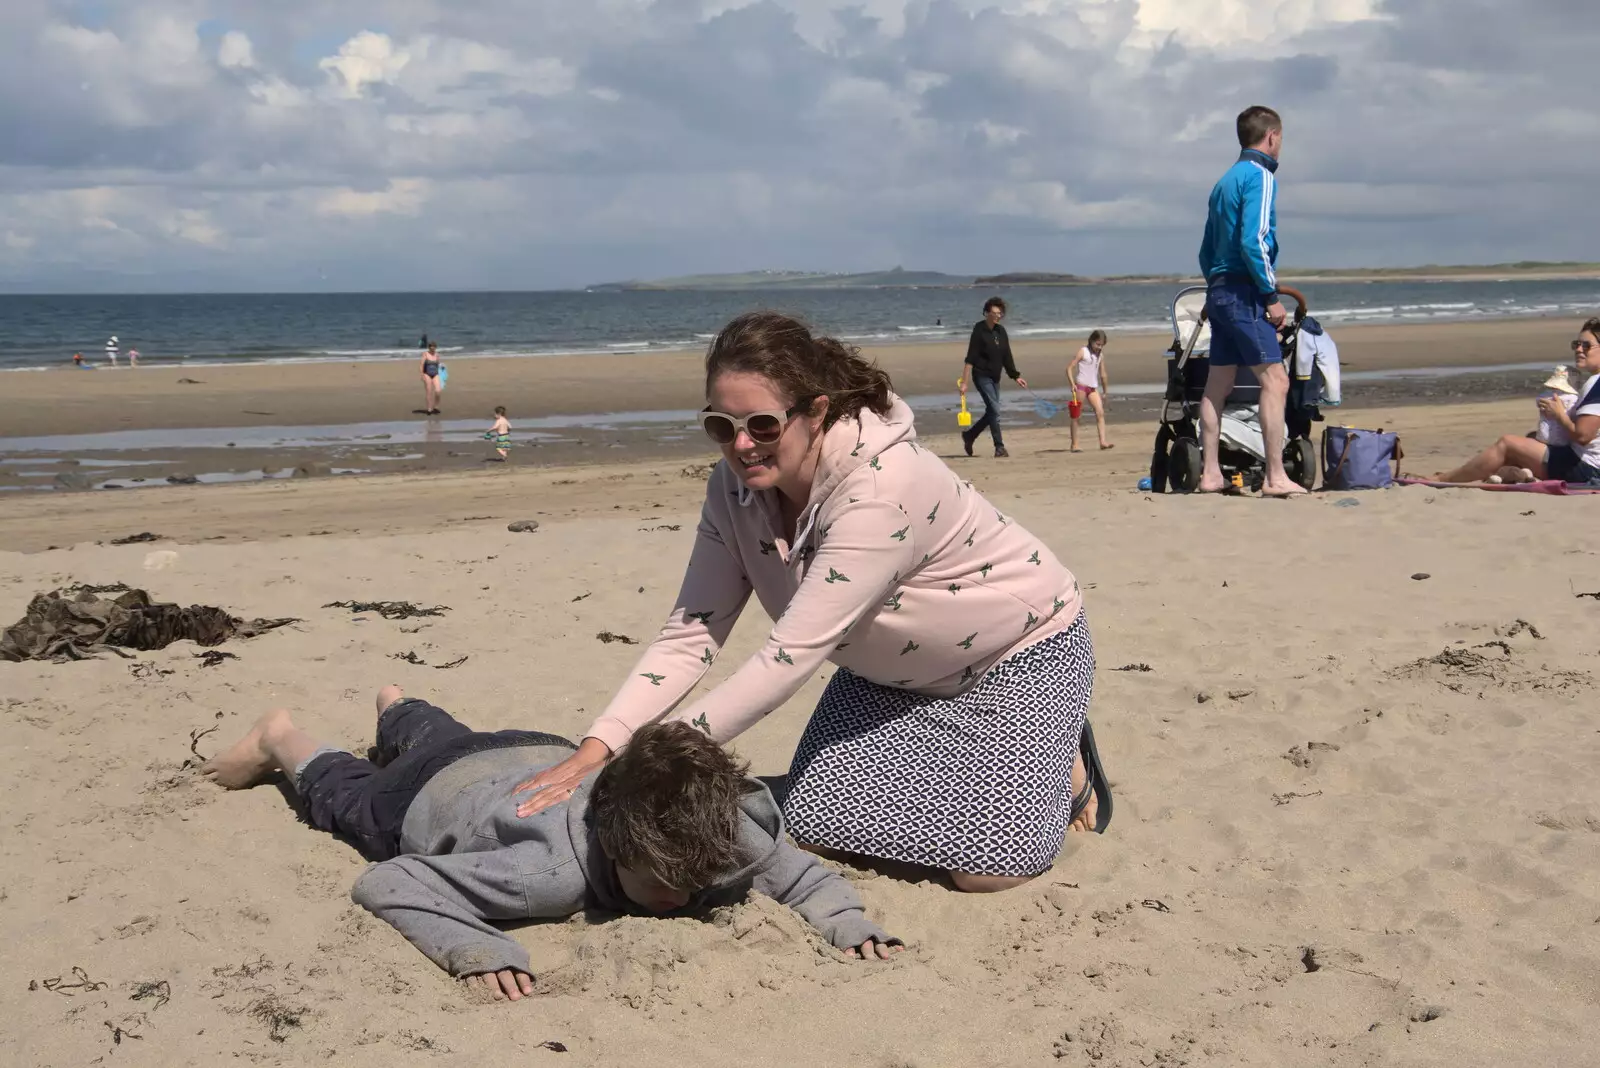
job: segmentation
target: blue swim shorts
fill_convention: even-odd
[[[1264,316],[1270,301],[1259,293],[1252,283],[1219,280],[1212,282],[1207,291],[1206,311],[1211,327],[1210,362],[1212,366],[1241,366],[1252,367],[1282,362],[1276,331]]]

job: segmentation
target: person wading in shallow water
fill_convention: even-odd
[[[1006,302],[996,295],[984,304],[984,317],[973,328],[958,387],[964,395],[969,368],[973,382],[984,402],[985,410],[983,416],[961,434],[967,456],[974,455],[974,444],[985,428],[989,429],[994,445],[994,456],[1001,458],[1010,456],[1004,444],[1000,423],[999,382],[1002,371],[1026,389],[1027,384],[1017,371],[1006,331],[1001,322],[1007,311]]]
[[[431,415],[441,414],[439,406],[441,391],[439,384],[439,374],[440,366],[436,344],[430,342],[421,359],[421,372],[425,393],[425,405],[424,414]]]

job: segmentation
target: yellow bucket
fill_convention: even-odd
[[[963,390],[960,396],[960,409],[957,417],[958,427],[965,428],[971,427],[973,420],[971,412],[967,408],[965,391]]]

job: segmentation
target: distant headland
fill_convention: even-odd
[[[1146,283],[1179,284],[1199,279],[1185,274],[1145,274],[1096,277],[1045,271],[1020,271],[978,276],[908,269],[897,266],[889,270],[857,273],[790,270],[761,270],[733,273],[691,275],[644,281],[609,282],[583,287],[586,292],[824,289],[869,288],[946,288],[1056,286],[1085,286]],[[1600,263],[1520,261],[1509,263],[1477,265],[1430,265],[1390,268],[1280,268],[1280,277],[1285,282],[1473,281],[1579,279],[1600,278]]]

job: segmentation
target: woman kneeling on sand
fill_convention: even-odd
[[[524,817],[563,800],[645,725],[671,714],[725,742],[783,705],[829,660],[838,666],[799,742],[782,802],[791,835],[808,849],[914,863],[945,870],[962,891],[1002,891],[1048,870],[1069,829],[1103,830],[1111,807],[1087,720],[1095,658],[1076,580],[1042,542],[995,508],[916,440],[911,410],[891,390],[889,378],[854,351],[781,314],[755,312],[729,323],[708,348],[704,428],[724,454],[712,475],[683,585],[669,620],[573,756],[522,784]],[[727,680],[675,713],[718,654],[753,591],[776,623],[764,646]]]
[[[1457,469],[1437,476],[1438,482],[1465,483],[1488,479],[1506,467],[1524,468],[1537,479],[1556,479],[1571,483],[1582,483],[1600,478],[1600,318],[1591,318],[1582,325],[1578,336],[1571,344],[1576,369],[1582,377],[1577,403],[1569,409],[1556,397],[1539,400],[1540,413],[1565,431],[1569,444],[1545,444],[1533,438],[1507,435]]]

